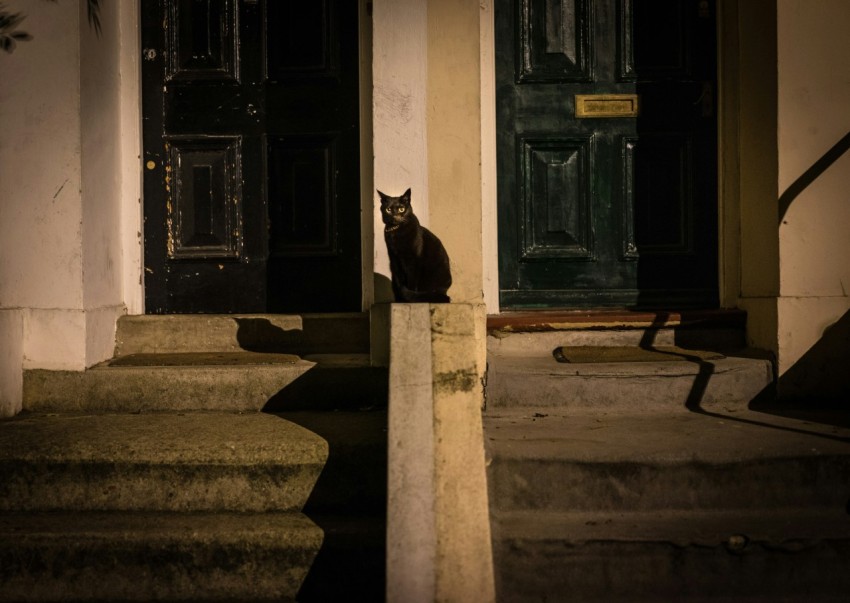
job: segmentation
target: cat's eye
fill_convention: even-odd
[[[405,213],[406,209],[405,207],[400,207],[398,211],[400,212],[398,213]]]
[[[387,207],[385,210],[386,213],[391,214],[392,212],[391,208]]]

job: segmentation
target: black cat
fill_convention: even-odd
[[[401,197],[392,197],[378,191],[381,201],[381,215],[385,225],[384,234],[389,256],[392,279],[392,286],[396,301],[402,303],[422,302],[441,303],[451,302],[447,292],[452,283],[452,279],[448,255],[441,241],[432,233],[420,224],[411,207],[411,192],[409,188]]]

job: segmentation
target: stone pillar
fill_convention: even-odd
[[[389,465],[387,547],[387,600],[391,602],[474,601],[484,603],[495,600],[490,529],[481,414],[486,353],[486,316],[483,304],[391,304],[389,311],[390,333]]]

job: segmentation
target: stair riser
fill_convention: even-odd
[[[224,352],[244,350],[263,351],[276,351],[295,354],[369,352],[369,319],[363,314],[329,314],[325,315],[209,315],[125,316],[118,321],[116,340],[116,352],[117,356],[140,353],[177,352]]]
[[[570,461],[501,459],[496,457],[489,467],[490,495],[493,508],[504,511],[530,509],[568,511],[627,511],[677,509],[764,509],[810,507],[830,507],[844,510],[850,499],[850,459],[839,457],[830,458],[774,459],[713,465],[686,461],[664,465],[635,463],[587,463]]]
[[[322,464],[279,466],[245,465],[182,465],[178,463],[144,465],[104,463],[34,463],[23,461],[11,461],[0,464],[0,473],[5,477],[0,484],[0,511],[96,511],[213,511],[258,512],[301,510],[307,500],[323,468]]]
[[[349,368],[325,367],[318,365],[267,400],[263,407],[263,411],[270,412],[297,410],[360,410],[386,407],[388,396],[388,374],[386,368],[365,367]]]
[[[850,556],[850,541],[842,540],[802,543],[791,549],[760,543],[751,543],[740,553],[729,552],[724,546],[706,547],[691,546],[683,547],[663,542],[594,541],[590,542],[517,540],[497,542],[494,559],[498,568],[497,587],[500,602],[617,601],[744,601],[751,596],[756,601],[840,601],[850,589],[850,575],[847,571],[847,560]]]
[[[309,546],[296,547],[248,540],[236,543],[196,542],[189,535],[182,541],[177,534],[170,541],[132,542],[99,540],[71,541],[53,536],[42,539],[26,537],[16,542],[0,542],[0,587],[4,601],[64,601],[71,600],[104,601],[200,600],[293,601],[321,544],[321,534],[318,530]],[[281,533],[281,540],[285,541],[287,535]]]
[[[313,363],[301,361],[291,365],[232,367],[101,367],[82,372],[36,370],[26,371],[24,377],[24,409],[34,411],[57,411],[124,412],[174,410],[186,411],[195,410],[259,411],[274,397],[313,367]]]
[[[588,328],[558,331],[526,332],[490,334],[487,340],[488,352],[509,355],[550,355],[555,348],[563,346],[638,346],[642,344],[660,346],[679,346],[700,349],[737,349],[745,346],[745,334],[742,328],[725,328],[707,329],[689,328],[683,329],[665,328],[648,330],[639,328],[619,329],[596,329]]]
[[[714,370],[707,368],[701,373],[691,370],[690,363],[666,363],[665,373],[659,374],[654,363],[632,363],[628,367],[613,365],[563,365],[554,367],[551,373],[521,372],[502,370],[493,362],[488,374],[487,393],[487,408],[492,409],[512,407],[558,408],[568,411],[585,412],[616,411],[653,412],[677,411],[687,407],[700,407],[705,409],[737,407],[748,403],[772,386],[773,377],[771,365],[765,361],[736,366],[731,370]]]

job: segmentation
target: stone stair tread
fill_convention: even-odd
[[[604,513],[596,512],[559,514],[534,512],[497,514],[494,523],[494,558],[498,564],[497,591],[501,602],[549,601],[618,602],[627,603],[669,601],[716,603],[835,601],[845,600],[850,586],[847,561],[850,550],[850,522],[843,510],[778,509],[774,511],[750,510],[635,513]]]
[[[194,412],[103,413],[69,412],[55,413],[25,412],[11,419],[0,421],[0,461],[88,462],[186,464],[243,464],[324,463],[328,454],[328,443],[316,434],[280,416],[254,412],[239,413],[200,411]]]
[[[787,508],[783,509],[727,509],[667,510],[620,512],[604,512],[594,511],[574,512],[529,510],[513,511],[494,511],[493,516],[497,537],[503,540],[556,541],[578,545],[589,542],[663,542],[676,546],[725,547],[732,551],[749,543],[761,543],[793,552],[804,549],[810,543],[826,540],[850,541],[850,519],[842,509]]]
[[[322,531],[312,520],[302,513],[290,512],[238,513],[234,512],[187,512],[183,513],[144,511],[127,512],[95,511],[62,511],[40,512],[13,511],[0,514],[0,540],[3,551],[16,542],[28,541],[46,544],[60,539],[66,544],[100,540],[112,542],[118,541],[151,543],[156,542],[183,541],[237,543],[249,540],[255,545],[296,546],[318,550],[323,538]]]
[[[123,355],[144,352],[196,352],[200,351],[219,352],[249,350],[267,352],[303,353],[324,352],[364,352],[369,350],[369,319],[366,313],[327,313],[323,314],[200,314],[123,316],[118,320],[116,338],[116,355]]]
[[[734,372],[750,366],[769,365],[769,360],[749,350],[725,351],[716,358],[706,359],[699,363],[687,361],[673,362],[663,361],[619,362],[604,362],[605,355],[600,353],[600,362],[567,363],[560,362],[551,354],[524,355],[492,354],[488,357],[491,367],[508,372],[529,375],[542,375],[565,378],[587,376],[593,377],[616,376],[627,378],[649,375],[654,376],[670,376],[695,375],[699,373],[701,364],[711,364],[715,373]],[[597,346],[602,349],[607,346]]]
[[[297,364],[301,359],[296,355],[292,354],[240,351],[236,352],[204,352],[136,353],[117,357],[99,365],[94,369],[105,369],[117,367],[188,367],[211,366],[218,368],[225,368],[229,366],[284,365]]]
[[[183,600],[204,601],[241,600],[264,601],[294,601],[306,575],[323,544],[323,530],[301,513],[108,513],[52,512],[48,513],[5,513],[0,516],[0,590],[3,600],[34,601],[118,601]]]
[[[102,365],[82,372],[35,370],[26,371],[24,377],[24,409],[36,411],[159,411],[172,410],[259,411],[271,399],[315,367],[315,363],[301,359],[294,362],[267,364],[252,363],[223,365],[210,364],[159,366],[114,366]]]
[[[771,390],[774,382],[773,363],[755,350],[720,351],[725,357],[698,361],[660,361],[567,363],[557,361],[550,348],[545,355],[488,354],[487,408],[521,406],[543,406],[568,409],[573,412],[596,412],[600,410],[647,412],[670,412],[682,407],[743,408],[752,400]],[[595,346],[600,350],[611,346]]]
[[[685,410],[669,413],[567,412],[546,408],[501,408],[489,410],[484,415],[485,437],[491,453],[502,457],[515,458],[607,462],[635,462],[650,461],[659,463],[690,462],[719,463],[770,458],[818,458],[831,455],[850,457],[850,429],[836,420],[832,425],[829,413],[822,416],[823,423],[750,410],[736,410],[698,413]]]

